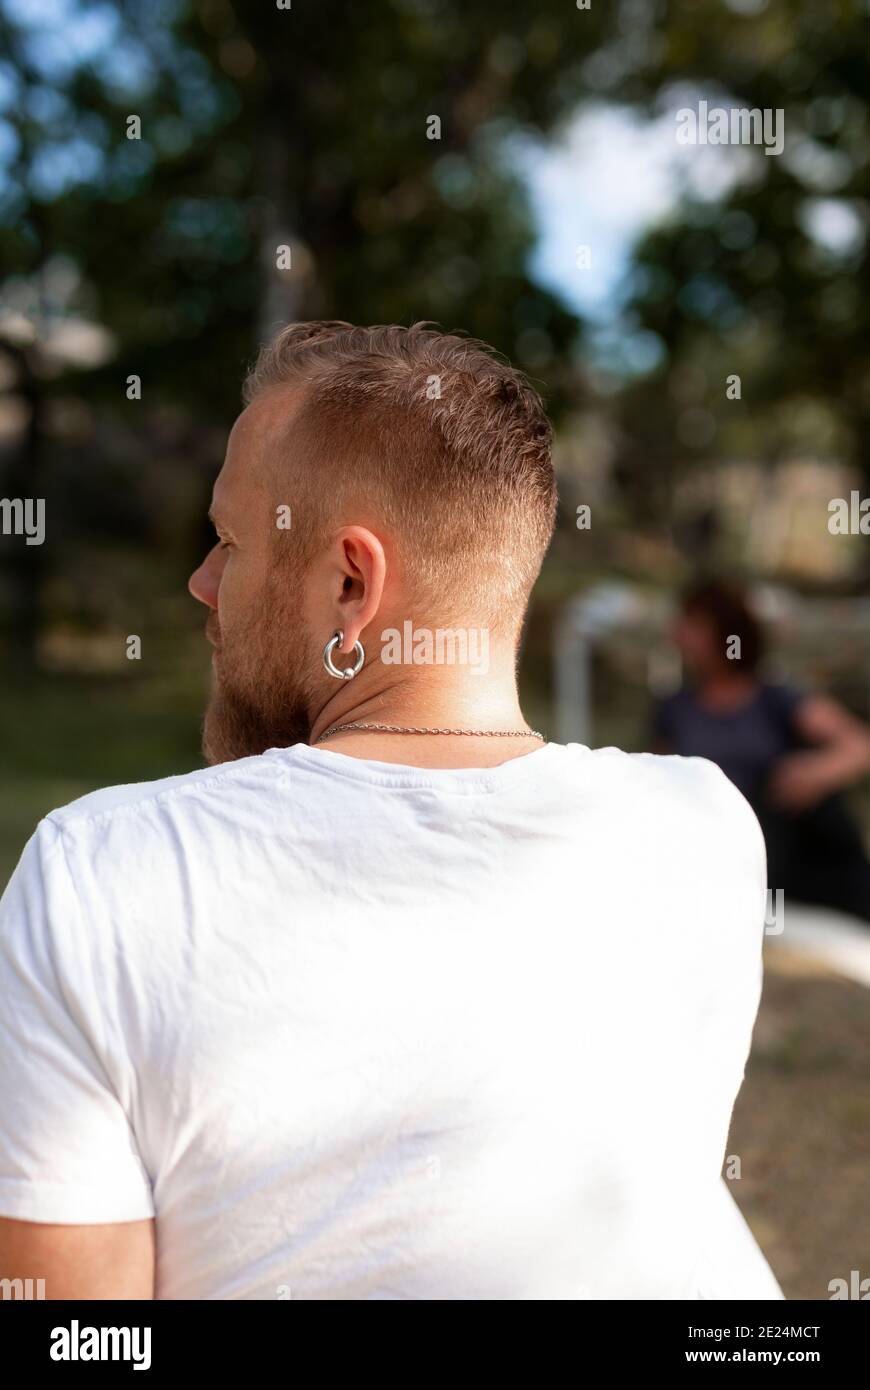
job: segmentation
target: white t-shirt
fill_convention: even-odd
[[[178,777],[97,791],[44,818],[29,841],[0,905],[0,1215],[51,1223],[105,1223],[157,1217],[158,1299],[617,1299],[783,1297],[720,1175],[733,1105],[742,1080],[759,999],[766,886],[764,841],[752,810],[710,761],[551,744],[492,769],[429,770],[369,761],[302,744]]]

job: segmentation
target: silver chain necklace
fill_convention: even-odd
[[[373,731],[403,734],[422,734],[455,735],[481,737],[535,737],[543,742],[547,742],[542,734],[535,730],[515,731],[487,730],[474,730],[447,728],[406,727],[375,723],[350,722],[330,727],[315,741],[315,745],[334,734],[350,730]]]

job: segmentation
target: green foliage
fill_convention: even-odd
[[[628,325],[657,335],[663,351],[658,370],[630,388],[623,400],[627,468],[637,477],[644,467],[659,474],[668,493],[675,475],[703,458],[736,456],[769,462],[803,456],[852,460],[870,477],[870,316],[866,293],[868,210],[870,206],[870,44],[870,12],[861,0],[791,0],[721,3],[715,0],[670,0],[658,8],[658,26],[664,40],[635,84],[634,97],[651,113],[664,108],[678,83],[688,106],[702,96],[717,106],[783,110],[785,134],[784,154],[770,157],[757,147],[742,151],[743,170],[725,192],[708,199],[689,187],[669,224],[650,233],[639,247],[631,274]],[[729,374],[741,376],[741,402],[728,401],[724,385]],[[822,234],[825,227],[843,232],[840,240]]]

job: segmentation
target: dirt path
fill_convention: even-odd
[[[765,956],[765,987],[746,1078],[735,1111],[727,1152],[741,1158],[742,1177],[730,1187],[789,1299],[829,1299],[829,1281],[860,1271],[860,1278],[870,1278],[870,991],[865,985],[837,976],[811,957],[769,946]]]

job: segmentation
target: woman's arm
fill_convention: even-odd
[[[832,793],[848,786],[870,773],[870,729],[835,700],[825,695],[811,695],[800,702],[793,715],[793,726],[798,734],[815,747],[786,755],[779,761],[771,777],[768,790],[772,801],[784,808],[799,811],[814,804]]]

